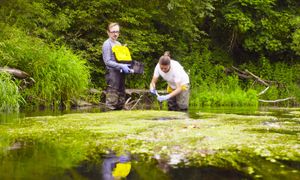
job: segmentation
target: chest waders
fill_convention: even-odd
[[[110,109],[114,109],[112,110],[118,109],[122,109],[125,103],[126,98],[125,87],[125,74],[120,72],[120,70],[116,69],[108,69],[105,77],[107,85],[106,94],[106,106]]]
[[[173,111],[186,111],[188,110],[189,102],[189,84],[186,84],[181,86],[182,92],[177,95],[176,96],[169,99],[168,100],[168,110]],[[171,93],[173,90],[168,84],[167,91],[169,93]]]
[[[106,107],[113,110],[118,109],[123,109],[124,107],[125,102],[126,98],[125,87],[125,73],[123,73],[118,69],[107,69],[107,73],[105,77],[107,85],[106,94]],[[124,64],[128,64],[131,69],[132,73],[141,74],[143,73],[144,69],[144,68],[143,64],[137,61],[133,61],[131,57],[129,49],[125,46],[120,45],[116,45],[112,46],[112,44],[110,44],[111,48],[111,50],[116,60],[116,62]]]

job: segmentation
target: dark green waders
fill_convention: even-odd
[[[125,101],[126,96],[125,89],[125,74],[120,72],[120,70],[113,69],[109,69],[105,77],[106,79],[107,86],[106,93],[106,107],[112,110],[119,110],[124,108]]]
[[[190,95],[189,89],[189,85],[186,85],[186,89],[181,92],[181,93],[176,96],[169,99],[168,100],[168,110],[173,111],[186,111],[188,110],[189,102],[189,93]]]

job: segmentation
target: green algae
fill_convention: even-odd
[[[120,154],[126,151],[135,154],[144,155],[148,157],[159,156],[170,162],[175,154],[184,165],[201,166],[211,166],[225,168],[232,168],[250,175],[254,178],[270,178],[281,179],[287,176],[293,178],[300,177],[299,167],[300,159],[300,123],[298,110],[291,111],[285,110],[283,118],[275,116],[274,113],[267,113],[252,115],[222,114],[197,112],[197,119],[191,119],[185,113],[164,111],[124,111],[100,113],[85,113],[56,116],[29,117],[18,121],[18,123],[0,125],[0,146],[3,150],[0,156],[5,156],[5,152],[15,143],[22,142],[29,144],[47,144],[47,146],[63,149],[68,153],[63,156],[69,161],[65,166],[88,159],[97,159],[103,154],[113,151]],[[289,118],[291,114],[293,118]]]

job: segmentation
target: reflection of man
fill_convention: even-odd
[[[119,24],[117,23],[110,23],[107,29],[107,33],[109,37],[103,44],[102,49],[103,60],[106,66],[107,72],[106,76],[105,76],[107,84],[106,95],[106,104],[107,108],[114,110],[118,109],[122,109],[125,103],[126,94],[125,93],[125,73],[130,73],[130,69],[127,64],[117,63],[117,62],[113,52],[112,51],[112,47],[116,45],[121,45],[121,43],[117,40],[119,36],[120,30]]]
[[[157,97],[158,101],[163,101],[167,100],[168,102],[168,109],[177,111],[177,110],[181,111],[185,111],[188,109],[189,99],[189,78],[187,74],[184,70],[182,66],[176,61],[171,59],[170,57],[170,53],[166,51],[164,55],[160,57],[159,62],[156,66],[154,72],[152,80],[150,84],[150,92],[154,94],[157,94],[155,89],[156,87],[156,83],[158,80],[159,76],[163,76],[161,77],[168,82],[168,86],[167,90],[169,94]]]
[[[103,179],[106,180],[112,180],[119,179],[127,177],[130,172],[131,168],[131,164],[130,159],[128,156],[124,156],[116,157],[118,156],[114,156],[104,159],[103,165],[102,168]]]

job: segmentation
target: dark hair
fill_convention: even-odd
[[[111,30],[109,29],[115,26],[121,26],[119,24],[115,22],[112,22],[108,24],[107,29],[109,31]]]
[[[170,65],[170,56],[166,55],[164,55],[160,57],[159,62],[160,65]]]

